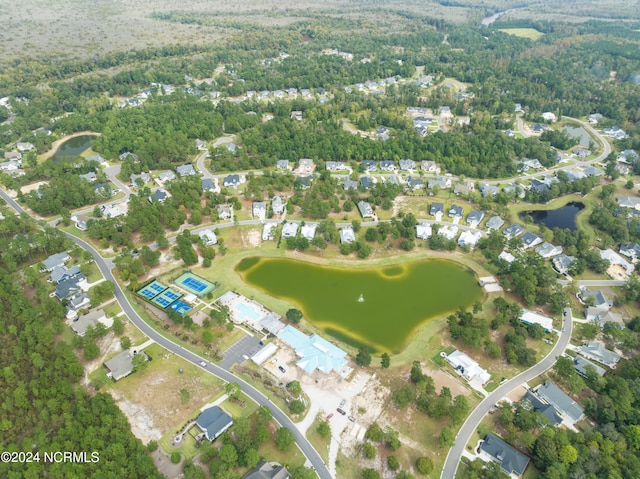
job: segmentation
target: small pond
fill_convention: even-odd
[[[68,161],[80,155],[89,148],[90,148],[92,140],[97,137],[94,135],[82,135],[70,139],[61,144],[52,158],[54,162]]]
[[[584,208],[584,204],[577,202],[571,202],[560,208],[553,210],[544,210],[526,211],[519,214],[520,219],[524,220],[526,216],[532,216],[535,224],[544,224],[547,228],[552,229],[556,227],[565,229],[576,230],[577,226],[575,219],[578,212]]]
[[[237,268],[245,282],[275,297],[290,300],[304,313],[305,319],[329,334],[354,346],[367,345],[377,350],[400,352],[416,330],[428,320],[456,310],[460,307],[465,308],[482,298],[482,291],[474,274],[465,268],[453,262],[438,260],[426,260],[389,266],[360,269],[322,266],[305,262],[279,258],[254,258],[242,259]]]
[[[570,136],[578,138],[579,144],[587,148],[592,140],[589,134],[584,128],[570,125],[564,126],[562,131]]]

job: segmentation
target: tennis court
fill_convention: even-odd
[[[192,307],[185,303],[181,301],[175,301],[168,307],[173,310],[177,312],[178,314],[183,315],[192,309]]]
[[[151,300],[168,288],[158,281],[154,280],[154,281],[140,289],[137,293],[142,296],[149,300]]]
[[[197,276],[190,272],[186,272],[175,280],[175,284],[189,292],[190,292],[200,297],[205,295],[212,291],[216,288],[215,284]]]
[[[170,288],[168,288],[150,301],[162,307],[163,309],[167,307],[182,296],[180,293]]]

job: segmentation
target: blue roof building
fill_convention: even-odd
[[[313,373],[316,369],[327,374],[332,371],[340,372],[349,361],[346,359],[347,353],[323,338],[315,334],[311,336],[306,335],[290,325],[287,325],[277,336],[282,341],[294,349],[299,359],[296,365],[309,374]]]

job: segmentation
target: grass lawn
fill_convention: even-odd
[[[236,400],[232,400],[228,399],[222,403],[221,407],[234,418],[242,417],[246,418],[252,415],[258,409],[259,405],[243,393],[239,393]]]
[[[320,422],[317,418],[311,425],[307,431],[306,436],[309,441],[323,459],[325,463],[328,463],[328,457],[329,445],[331,437],[330,436],[326,438],[322,437],[317,431]]]
[[[336,474],[338,478],[356,478],[361,477],[361,470],[360,461],[361,455],[354,457],[349,457],[344,454],[340,449],[336,461]]]
[[[500,29],[498,30],[508,34],[523,38],[527,38],[535,41],[545,35],[541,32],[533,28],[508,28],[506,29]]]

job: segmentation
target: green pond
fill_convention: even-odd
[[[482,298],[482,292],[473,273],[455,263],[439,260],[426,260],[385,267],[374,267],[366,269],[353,269],[322,266],[288,259],[251,257],[241,261],[236,268],[246,282],[274,297],[291,300],[302,310],[306,319],[327,333],[354,346],[367,345],[378,351],[400,352],[418,327],[431,318],[465,307]]]

